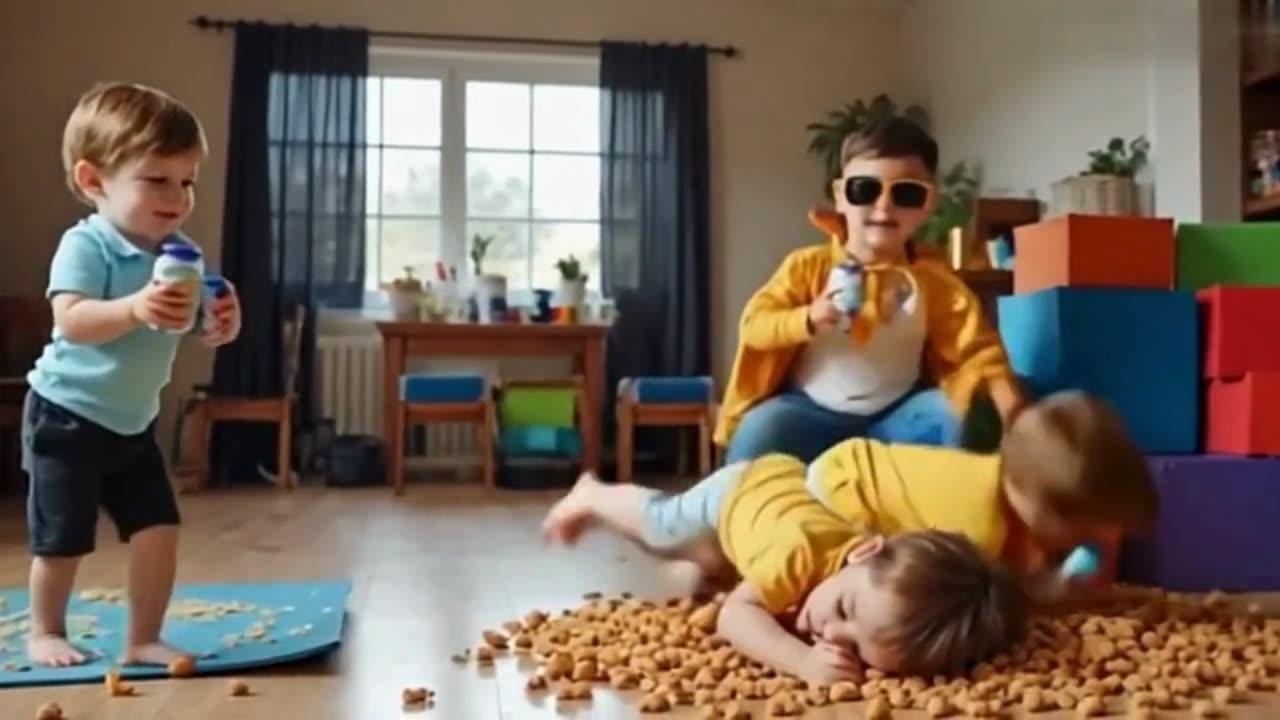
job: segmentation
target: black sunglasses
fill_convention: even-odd
[[[887,182],[887,189],[891,202],[897,207],[907,209],[919,209],[926,205],[932,191],[932,185],[924,181],[906,178],[901,178]],[[853,206],[867,206],[874,205],[886,190],[886,182],[874,176],[851,176],[845,179],[844,188],[845,199]]]

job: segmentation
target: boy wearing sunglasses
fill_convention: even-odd
[[[832,183],[836,209],[811,211],[811,222],[830,236],[828,242],[791,252],[774,275],[748,302],[741,317],[739,346],[714,437],[731,464],[780,451],[809,463],[830,446],[854,436],[884,441],[947,446],[960,445],[964,416],[977,392],[987,393],[1005,423],[1023,401],[998,334],[986,319],[978,299],[940,257],[918,252],[910,240],[935,207],[938,146],[925,130],[905,119],[893,119],[847,137],[842,148],[842,176]]]

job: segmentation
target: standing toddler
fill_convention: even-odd
[[[179,230],[193,209],[196,176],[207,149],[201,124],[189,110],[163,92],[132,84],[113,83],[96,86],[80,98],[65,127],[62,154],[68,184],[76,197],[96,210],[64,233],[52,261],[48,289],[55,324],[51,340],[27,377],[31,388],[23,411],[23,468],[29,473],[28,522],[33,560],[30,573],[31,629],[27,650],[33,663],[58,667],[85,662],[86,654],[67,640],[65,613],[80,559],[94,550],[99,506],[106,511],[129,550],[127,587],[129,616],[123,662],[165,665],[182,653],[161,642],[161,629],[175,580],[179,513],[163,457],[153,433],[163,387],[168,383],[181,334],[200,305],[199,284],[165,285],[151,280],[162,243],[191,243]],[[212,348],[233,341],[241,328],[238,298],[233,290],[212,303],[203,341]]]

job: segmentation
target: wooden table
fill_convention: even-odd
[[[483,325],[424,322],[379,322],[377,326],[383,341],[383,392],[384,432],[388,447],[394,447],[394,433],[405,431],[399,427],[400,380],[410,359],[416,357],[464,357],[481,358],[535,356],[571,357],[583,378],[584,406],[581,411],[580,426],[583,443],[583,470],[601,470],[602,423],[600,417],[605,381],[604,347],[608,326],[596,324],[561,325],[532,323]],[[388,463],[388,483],[391,484],[390,469],[394,464]]]

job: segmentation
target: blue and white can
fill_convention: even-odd
[[[847,328],[851,320],[860,310],[864,299],[864,270],[860,265],[850,262],[844,262],[833,267],[829,277],[828,285],[832,301],[845,317],[841,324],[841,328]]]

